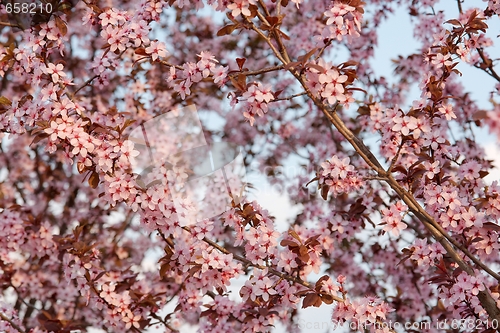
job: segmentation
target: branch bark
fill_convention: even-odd
[[[0,312],[0,317],[1,319],[6,321],[15,329],[19,332],[22,333],[26,333],[26,331],[22,329],[19,325],[16,324],[9,318],[4,314]]]
[[[258,268],[263,270],[267,269],[269,273],[276,276],[294,283],[299,284],[303,286],[312,290],[315,290],[315,285],[312,284],[299,278],[279,271],[273,268],[268,266],[264,266],[253,263],[249,260],[239,255],[233,253],[228,250],[222,246],[211,240],[205,237],[202,240],[208,244],[221,252],[225,254],[232,254],[233,258],[245,264],[246,266]],[[331,295],[333,299],[338,302],[343,302],[343,299],[335,295]],[[190,233],[190,228],[184,226],[183,229]]]

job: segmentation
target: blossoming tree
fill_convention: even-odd
[[[389,322],[433,323],[448,320],[447,327],[428,326],[427,331],[499,331],[500,309],[499,240],[500,184],[483,180],[493,166],[475,135],[482,127],[500,135],[500,78],[490,51],[494,41],[486,36],[489,21],[498,20],[500,2],[491,0],[474,9],[467,1],[446,2],[450,12],[433,10],[437,1],[285,0],[140,0],[120,1],[17,0],[1,2],[0,82],[0,289],[0,332],[66,332],[96,328],[108,332],[177,331],[182,324],[192,324],[201,332],[270,332],[279,321],[290,332],[299,332],[298,309],[333,304],[332,322],[350,324],[349,328],[377,332],[398,331]],[[204,131],[208,143],[224,139],[244,148],[245,164],[256,163],[269,170],[290,163],[307,164],[310,174],[297,179],[273,178],[286,188],[292,202],[302,208],[284,233],[278,232],[274,218],[255,201],[233,194],[223,214],[187,225],[179,222],[182,212],[173,202],[168,180],[185,181],[190,171],[181,166],[154,165],[146,177],[133,171],[139,152],[136,142],[128,137],[138,125],[191,104],[224,120],[223,128]],[[371,65],[379,36],[378,29],[395,8],[405,8],[414,24],[420,52],[396,59],[392,83],[377,75]],[[456,65],[465,63],[499,82],[491,90],[490,110],[480,109],[467,93]],[[152,250],[163,253],[154,270],[142,264]],[[205,193],[215,203],[222,201],[226,191]],[[407,104],[411,86],[419,87],[420,96]],[[198,208],[187,197],[181,206],[188,211]],[[364,139],[377,136],[377,144],[366,145]]]

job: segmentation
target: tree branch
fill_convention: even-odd
[[[293,99],[294,98],[306,95],[308,94],[306,92],[302,92],[302,93],[295,94],[287,97],[279,98],[275,99],[271,101],[270,102],[270,103],[280,101],[288,101]]]
[[[249,260],[237,254],[232,253],[222,246],[211,240],[205,237],[202,240],[211,246],[215,248],[221,252],[225,254],[232,254],[233,258],[245,264],[246,266],[258,268],[263,270],[267,269],[269,273],[294,283],[299,284],[305,287],[310,289],[315,290],[315,286],[308,282],[301,279],[279,271],[271,267],[259,265],[253,263]],[[333,299],[338,302],[343,302],[343,299],[335,295],[331,295]],[[191,232],[189,227],[183,227],[183,229],[190,233]]]

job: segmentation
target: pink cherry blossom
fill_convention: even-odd
[[[401,117],[401,116],[394,118],[393,120],[395,124],[392,128],[393,131],[400,132],[404,135],[409,135],[410,131],[416,129],[417,127],[417,121],[418,120],[413,117],[405,116]]]
[[[166,57],[167,53],[164,42],[152,41],[150,45],[145,49],[147,54],[151,54],[153,61],[155,61],[160,57]]]
[[[453,61],[449,60],[450,56],[450,54],[442,55],[444,54],[439,53],[435,55],[435,56],[431,62],[437,69],[438,69],[444,66],[451,66],[452,62]]]

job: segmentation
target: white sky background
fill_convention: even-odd
[[[403,9],[391,15],[391,18],[379,27],[379,44],[375,52],[374,68],[377,74],[383,75],[389,80],[394,67],[390,59],[394,59],[399,55],[406,55],[416,52],[418,47],[413,38],[413,30],[406,11]],[[249,198],[256,199],[263,208],[268,209],[271,214],[276,217],[277,227],[281,232],[287,229],[287,220],[293,217],[300,212],[300,207],[292,207],[285,193],[278,191],[267,182],[264,176],[256,178],[252,176],[252,182],[256,189],[250,193]],[[485,73],[466,64],[462,64],[457,67],[463,74],[463,82],[467,90],[471,92],[472,99],[478,101],[480,107],[488,108],[489,92],[496,82]],[[302,332],[315,333],[334,332],[332,326],[328,326],[331,315],[331,306],[323,305],[319,308],[310,308],[300,311],[300,322],[303,327]],[[484,131],[475,131],[477,140],[484,145],[488,157],[496,162],[497,168],[491,171],[487,181],[500,180],[500,151],[496,137]],[[457,5],[454,0],[440,1],[446,5],[437,5],[437,10],[443,9],[448,13],[446,19],[458,17]],[[495,43],[499,42],[495,35],[500,34],[500,24],[498,18],[494,18],[487,23],[490,25],[489,36]],[[484,8],[486,3],[480,0],[465,0],[464,8],[475,6]],[[188,333],[196,332],[196,328],[182,327],[180,331]],[[278,324],[274,333],[284,333],[285,329]],[[237,295],[241,285],[233,285],[233,294]],[[419,92],[413,91],[417,94],[408,100],[408,104],[412,104],[410,100],[419,98]],[[496,46],[495,56],[500,56],[500,46]],[[163,330],[150,329],[149,332],[163,332]],[[367,142],[375,148],[377,142]],[[206,117],[200,114],[202,121]],[[99,332],[97,329],[88,332]],[[171,309],[164,309],[171,312]],[[151,264],[156,264],[152,260]]]

